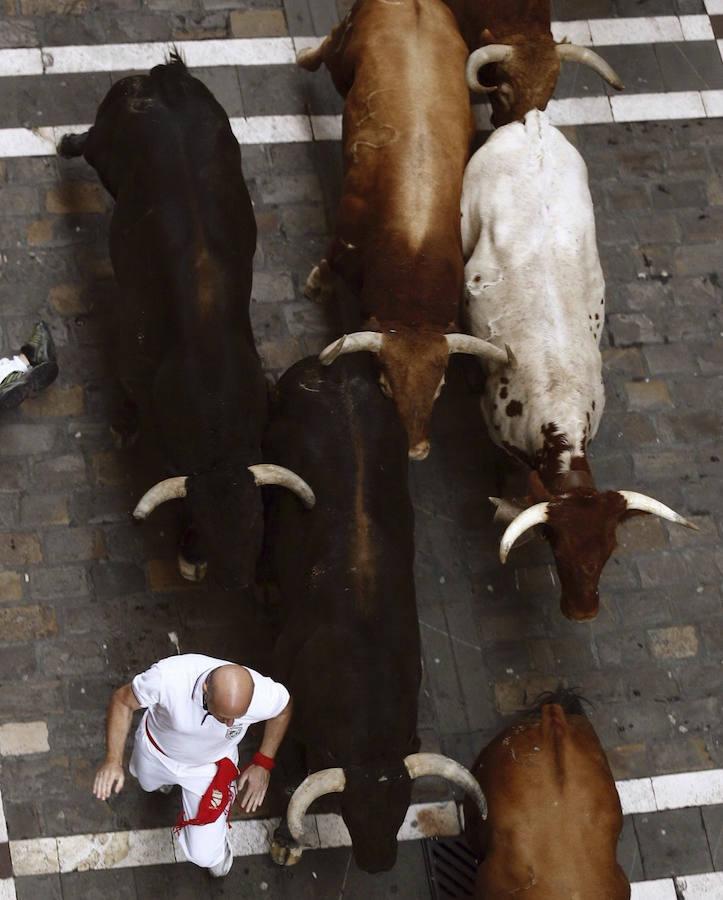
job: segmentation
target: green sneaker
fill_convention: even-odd
[[[49,385],[57,378],[58,368],[53,340],[47,325],[42,321],[37,323],[27,344],[20,349],[32,366],[27,372],[11,372],[0,384],[0,410],[16,409],[26,398],[34,396]]]
[[[42,320],[37,322],[27,343],[22,346],[20,352],[26,356],[31,366],[35,367],[50,362],[56,362],[56,353],[53,339],[50,331],[46,323]]]

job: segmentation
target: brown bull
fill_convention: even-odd
[[[513,896],[533,900],[630,900],[630,885],[616,858],[616,847],[622,826],[621,807],[614,780],[600,742],[577,697],[567,692],[559,692],[519,724],[503,731],[482,751],[472,770],[486,797],[489,816],[483,821],[473,804],[465,802],[466,837],[479,862],[474,895],[477,900],[505,900]]]
[[[365,331],[343,337],[321,353],[321,361],[328,365],[341,354],[363,350],[378,354],[381,389],[394,399],[408,435],[410,457],[423,460],[429,450],[428,431],[433,405],[443,385],[450,352],[473,353],[501,366],[509,360],[506,352],[481,340],[457,333],[464,267],[461,245],[459,208],[463,175],[474,127],[464,72],[467,50],[451,13],[441,0],[360,0],[317,50],[301,52],[298,63],[311,71],[325,63],[339,92],[346,98],[343,120],[344,184],[335,237],[321,266],[311,274],[308,289],[329,288],[332,276],[339,278],[359,295]]]
[[[599,55],[588,49],[567,43],[556,44],[551,31],[550,0],[445,0],[455,16],[472,54],[469,59],[467,71],[469,86],[474,92],[489,93],[493,111],[492,122],[495,127],[521,120],[532,109],[545,109],[555,90],[562,60],[579,62],[591,67],[616,90],[623,90],[623,84],[613,70]],[[478,75],[486,65],[491,68],[484,72],[481,84]]]

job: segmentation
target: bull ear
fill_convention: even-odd
[[[628,491],[618,491],[619,496],[622,497],[626,504],[626,511],[631,512],[637,511],[652,514],[671,522],[675,523],[694,530],[700,530],[695,523],[691,522],[658,500],[636,492]]]

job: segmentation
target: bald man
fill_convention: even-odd
[[[188,860],[208,869],[213,877],[226,876],[234,860],[228,837],[227,818],[238,790],[243,810],[253,813],[264,801],[276,753],[290,722],[292,703],[286,687],[244,666],[198,654],[184,654],[159,661],[113,694],[107,712],[107,752],[94,780],[93,793],[99,800],[107,800],[114,791],[117,795],[124,785],[123,752],[135,709],[147,709],[138,727],[129,769],[145,791],[169,792],[175,784],[181,785],[183,810],[177,824],[181,846]],[[250,724],[266,721],[262,742],[250,765],[238,775],[238,746]]]

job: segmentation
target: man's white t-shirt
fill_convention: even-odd
[[[153,739],[165,755],[174,761],[188,765],[205,765],[227,757],[236,763],[238,759],[238,746],[250,725],[276,717],[286,706],[289,700],[289,693],[283,685],[245,666],[253,681],[254,687],[251,702],[246,714],[234,720],[232,727],[222,724],[203,708],[203,684],[214,669],[232,663],[199,654],[184,654],[161,660],[133,679],[131,685],[137,700],[147,710],[141,727],[147,727]]]

